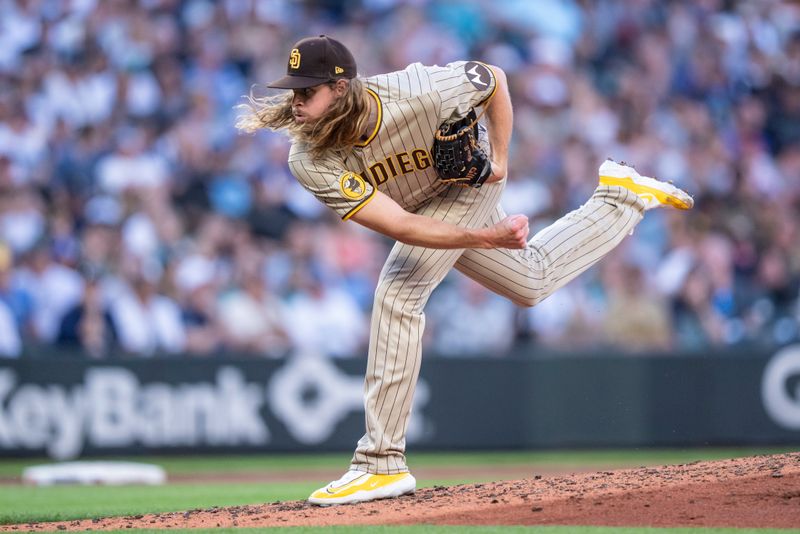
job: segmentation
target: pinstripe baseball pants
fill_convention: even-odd
[[[432,249],[396,243],[383,268],[375,294],[365,384],[366,434],[359,440],[350,468],[372,473],[393,474],[408,471],[405,461],[405,436],[421,362],[421,343],[425,320],[423,309],[431,293],[453,267],[495,292],[522,306],[533,306],[593,265],[622,241],[642,218],[644,205],[638,196],[621,187],[600,186],[586,203],[533,236],[525,249]],[[466,227],[475,228],[496,224],[506,216],[499,204],[505,181],[486,185],[480,189],[452,187],[419,209],[417,213]]]

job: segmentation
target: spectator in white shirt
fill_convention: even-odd
[[[306,269],[297,273],[297,291],[289,298],[284,319],[284,325],[296,350],[338,357],[351,357],[366,356],[363,350],[369,327],[369,320],[360,309],[351,294],[337,286],[320,280],[318,276],[310,274]]]
[[[180,309],[176,303],[168,297],[157,293],[154,284],[143,276],[136,276],[129,286],[123,288],[110,302],[110,314],[120,347],[126,352],[148,357],[161,353],[178,353],[184,350],[186,338],[184,326],[182,322]]]

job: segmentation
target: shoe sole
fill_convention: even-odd
[[[344,497],[334,498],[319,498],[309,497],[308,502],[315,505],[324,506],[346,504],[350,504],[398,497],[415,493],[416,487],[416,481],[412,475],[388,485],[371,490],[363,490]]]
[[[641,177],[635,178],[631,176],[626,176],[622,177],[614,176],[600,175],[600,183],[604,185],[617,186],[623,187],[641,196],[649,195],[656,199],[659,203],[671,206],[681,210],[688,210],[693,207],[694,201],[690,195],[678,188],[670,184],[646,177]]]

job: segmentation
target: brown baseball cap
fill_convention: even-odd
[[[296,43],[290,53],[287,68],[287,75],[267,85],[271,88],[294,89],[307,88],[340,78],[351,79],[356,76],[356,62],[350,51],[339,41],[324,35],[317,37],[304,38]]]

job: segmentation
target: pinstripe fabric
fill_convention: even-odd
[[[465,116],[471,108],[480,104],[492,95],[496,86],[495,78],[487,78],[486,88],[481,91],[476,90],[465,71],[467,62],[455,62],[443,67],[430,67],[415,63],[401,71],[369,77],[362,81],[377,99],[381,118],[376,137],[364,146],[358,146],[348,153],[332,152],[321,158],[313,159],[307,147],[300,143],[293,143],[288,160],[289,168],[300,184],[344,219],[371,199],[374,186],[406,209],[414,211],[447,188],[439,179],[431,163],[429,150],[433,143],[434,133],[442,123]],[[347,172],[355,173],[364,178],[365,188],[361,196],[349,197],[343,194],[340,179]]]
[[[359,442],[352,461],[352,468],[368,472],[390,474],[407,471],[404,455],[406,431],[421,361],[421,342],[425,319],[423,309],[431,293],[463,253],[463,249],[445,250],[424,248],[397,243],[393,248],[381,274],[374,300],[368,362],[365,379],[366,433]],[[496,210],[504,182],[485,186],[479,190],[452,186],[421,208],[417,213],[466,227],[477,228],[483,226]]]
[[[365,382],[366,433],[358,443],[351,468],[374,473],[392,474],[407,471],[405,460],[405,435],[409,419],[414,388],[418,378],[421,358],[421,341],[424,324],[423,308],[433,290],[453,266],[491,290],[521,305],[535,305],[584,271],[613,249],[643,218],[644,205],[638,196],[620,187],[600,186],[587,203],[536,234],[522,250],[497,249],[483,250],[434,250],[397,243],[382,271],[374,303],[368,365]],[[506,216],[498,202],[504,183],[486,185],[480,190],[453,188],[423,208],[418,213],[464,226],[477,227],[494,224]]]
[[[383,268],[374,299],[365,387],[365,434],[359,441],[351,463],[354,469],[379,474],[394,474],[407,471],[405,460],[405,437],[421,362],[421,342],[425,321],[423,309],[432,291],[454,266],[490,289],[522,305],[534,305],[579,274],[616,246],[641,218],[644,206],[637,196],[620,187],[601,186],[586,204],[537,234],[524,250],[446,250],[425,248],[396,243]],[[441,123],[464,116],[470,109],[491,97],[497,85],[489,70],[481,64],[460,62],[441,67],[426,67],[415,63],[402,71],[371,77],[363,81],[379,107],[379,125],[370,140],[346,153],[333,153],[313,160],[305,146],[294,144],[289,155],[289,168],[302,185],[346,220],[372,199],[375,187],[409,211],[466,227],[477,228],[496,223],[505,216],[498,202],[506,182],[485,185],[481,190],[444,185],[437,177],[428,153],[436,130]],[[478,71],[485,75],[475,84]],[[480,142],[488,143],[483,133]]]
[[[643,218],[644,205],[640,197],[621,187],[600,186],[584,205],[543,229],[530,239],[526,248],[519,250],[500,249],[480,250],[466,250],[455,264],[456,269],[493,291],[523,306],[535,305],[597,262],[621,242]],[[494,224],[506,216],[499,205],[487,224]]]

